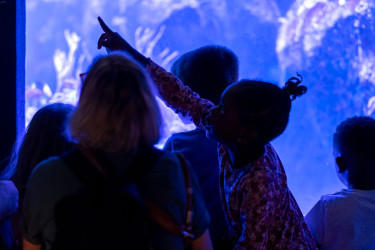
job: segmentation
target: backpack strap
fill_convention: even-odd
[[[187,200],[186,201],[186,210],[187,210],[185,223],[183,233],[185,239],[189,241],[193,239],[195,237],[192,233],[192,229],[193,209],[193,190],[188,166],[185,159],[181,154],[177,154],[178,157],[180,161],[184,176],[184,180],[186,193]]]
[[[81,151],[76,148],[63,154],[60,157],[63,161],[69,168],[80,180],[85,186],[89,186],[97,188],[104,187],[109,185],[108,181],[100,172],[93,168],[91,163],[85,156]]]
[[[140,181],[152,168],[156,163],[165,153],[164,151],[157,149],[153,147],[145,147],[140,150],[135,158],[131,164],[128,174],[131,178],[131,180],[128,180],[136,183]]]

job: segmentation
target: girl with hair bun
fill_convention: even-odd
[[[220,187],[222,203],[229,224],[230,234],[234,249],[316,249],[316,246],[298,205],[287,185],[286,175],[282,164],[276,152],[270,143],[284,131],[288,123],[292,100],[306,92],[306,87],[300,85],[302,79],[290,78],[283,88],[267,82],[248,80],[243,80],[229,86],[222,95],[220,103],[217,107],[210,101],[201,98],[172,74],[166,71],[151,60],[146,58],[133,48],[120,36],[109,29],[103,21],[99,18],[100,23],[105,33],[99,38],[98,45],[99,49],[103,46],[110,50],[122,50],[126,51],[147,68],[159,89],[160,93],[166,104],[177,112],[191,119],[198,127],[205,128],[207,136],[219,142],[218,147],[220,171]]]

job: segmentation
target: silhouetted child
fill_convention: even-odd
[[[179,79],[139,53],[117,34],[110,30],[100,18],[98,19],[105,33],[100,36],[98,43],[98,48],[104,46],[110,50],[124,50],[131,54],[137,61],[146,66],[157,86],[164,101],[177,112],[192,119],[197,126],[206,129],[207,136],[218,141],[220,173],[220,188],[223,205],[230,227],[230,233],[236,249],[315,249],[316,245],[302,215],[297,203],[288,187],[284,168],[277,154],[269,142],[279,136],[287,126],[292,100],[306,92],[306,86],[299,86],[300,80],[296,78],[292,78],[281,88],[273,84],[260,81],[242,80],[235,84],[231,85],[224,91],[219,105],[214,107],[212,102],[201,98],[188,87],[184,86]]]
[[[204,196],[206,206],[212,219],[209,230],[215,249],[224,249],[226,241],[228,237],[228,227],[222,206],[220,197],[219,182],[219,171],[217,147],[217,142],[206,137],[205,129],[199,128],[190,131],[173,134],[167,141],[164,147],[165,150],[182,153],[195,171]],[[205,46],[184,54],[173,64],[171,70],[173,74],[203,98],[211,100],[217,105],[220,103],[220,98],[223,91],[231,84],[238,81],[238,60],[235,54],[227,48],[220,46]],[[184,122],[192,122],[189,120],[183,119]]]
[[[336,193],[322,196],[321,198],[309,212],[305,218],[316,242],[321,249],[375,249],[375,120],[369,117],[354,117],[346,120],[338,126],[334,135],[333,144],[333,154],[336,164],[336,170],[339,178],[347,188]]]

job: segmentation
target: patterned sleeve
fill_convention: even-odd
[[[194,92],[188,87],[183,85],[183,83],[171,73],[166,71],[151,60],[149,60],[147,64],[147,68],[153,80],[157,87],[162,98],[168,107],[172,108],[176,113],[179,113],[193,121],[197,127],[203,128],[206,123],[205,118],[211,108],[214,106],[212,102],[208,100],[200,98],[198,94]]]
[[[240,212],[242,228],[241,236],[240,237],[236,244],[235,249],[239,249],[243,250],[251,248],[252,249],[267,249],[267,245],[270,235],[268,235],[269,229],[273,222],[275,212],[274,197],[276,192],[273,180],[265,174],[258,171],[255,175],[251,176],[245,184],[244,189],[244,196],[241,203]]]

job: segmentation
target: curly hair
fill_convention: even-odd
[[[342,153],[348,153],[355,157],[358,157],[369,160],[375,160],[375,119],[370,117],[362,116],[355,116],[344,121],[337,127],[333,137],[334,148],[335,147]]]

